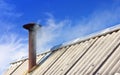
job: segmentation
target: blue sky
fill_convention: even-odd
[[[120,10],[120,0],[33,0],[6,0],[0,0],[0,27],[1,25],[0,33],[1,37],[0,38],[0,50],[1,48],[0,57],[0,74],[2,74],[5,69],[8,68],[10,62],[14,60],[19,60],[22,56],[27,56],[27,52],[28,46],[27,48],[28,35],[27,31],[22,28],[22,25],[31,22],[35,22],[40,24],[43,26],[41,30],[41,31],[38,32],[37,39],[37,52],[42,52],[55,45],[68,41],[81,37],[82,37],[91,33],[96,32],[101,30],[115,25],[120,24],[120,14],[119,16]]]

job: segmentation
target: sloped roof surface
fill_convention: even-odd
[[[108,31],[100,35],[94,36],[91,37],[83,40],[78,41],[75,43],[67,45],[52,51],[50,51],[46,53],[40,54],[37,59],[37,62],[39,65],[34,71],[29,74],[34,75],[116,75],[120,73],[120,28],[116,28],[116,29]],[[28,59],[24,60],[22,60],[13,64],[12,65],[5,73],[5,75],[23,75],[27,74],[27,71]]]

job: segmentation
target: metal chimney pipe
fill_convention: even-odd
[[[29,59],[28,57],[29,61],[28,64],[29,62],[28,68],[28,72],[30,72],[35,68],[36,64],[36,33],[37,31],[41,26],[37,24],[33,23],[30,23],[23,25],[23,28],[27,29],[29,32],[29,55],[28,53],[29,57]]]

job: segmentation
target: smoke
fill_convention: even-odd
[[[61,28],[64,28],[65,25],[69,24],[69,20],[63,20],[59,22],[56,23],[54,19],[52,18],[51,18],[46,21],[46,25],[42,27],[41,27],[40,31],[37,32],[38,36],[37,34],[37,50],[40,50],[40,52],[44,52],[42,51],[46,50],[50,48],[58,42],[60,43],[62,41],[59,41],[63,38],[59,39],[57,38],[61,37],[59,36],[63,34],[60,32],[64,29]]]
[[[120,6],[116,6],[118,7],[113,7],[109,9],[99,10],[94,11],[93,13],[88,16],[81,19],[80,20],[78,19],[76,23],[72,22],[74,21],[69,19],[59,20],[59,21],[55,18],[54,17],[52,14],[48,13],[49,15],[47,16],[49,16],[46,20],[45,26],[42,27],[40,31],[38,31],[37,42],[37,48],[38,52],[43,52],[43,51],[48,49],[58,44],[64,43],[64,42],[72,40],[78,38],[85,36],[91,33],[93,33],[112,26],[120,23],[119,18],[120,20],[120,14],[119,16],[120,10]]]

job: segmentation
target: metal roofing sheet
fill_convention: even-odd
[[[55,63],[61,56],[66,50],[66,48],[62,48],[64,49],[61,49],[52,53],[52,54],[44,63],[40,64],[40,66],[32,73],[35,75],[42,75]]]
[[[15,71],[23,62],[24,64],[24,61],[22,61],[15,64],[12,64],[8,70],[3,74],[5,75],[9,75]]]
[[[114,31],[106,33],[106,34],[94,37],[92,37],[88,39],[81,41],[78,42],[73,44],[62,47],[52,51],[46,53],[39,56],[37,61],[39,65],[34,71],[29,74],[34,75],[112,75],[120,73],[120,31],[119,29]],[[28,60],[27,59],[24,63],[20,64],[20,66],[11,74],[14,75],[18,75],[18,73],[21,75],[24,73],[24,75],[27,71]],[[11,68],[10,68],[11,70],[13,69]],[[44,62],[43,60],[44,58]]]
[[[24,61],[25,62],[21,64],[18,68],[13,71],[15,72],[11,72],[11,74],[9,75],[19,75],[17,74],[22,75],[23,75],[27,74],[28,70],[28,59]],[[45,55],[46,54],[42,55],[41,55],[37,57],[37,61],[42,59]]]

